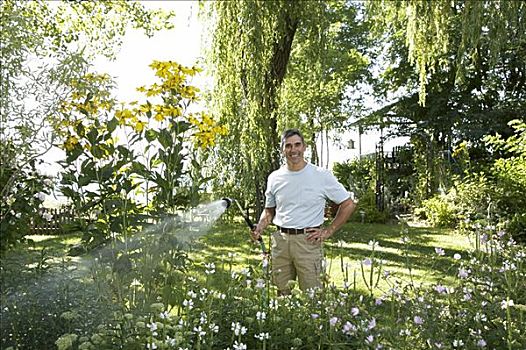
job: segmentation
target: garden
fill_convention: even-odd
[[[208,30],[206,60],[188,67],[173,60],[153,60],[148,68],[154,81],[136,88],[140,98],[125,101],[115,96],[115,79],[108,73],[94,71],[90,61],[101,55],[114,60],[126,34],[132,27],[151,36],[178,25],[174,11],[141,2],[23,2],[8,0],[1,3],[2,26],[0,184],[1,349],[509,349],[526,349],[526,83],[524,61],[526,4],[520,1],[351,2],[241,1],[195,3]],[[322,288],[303,291],[291,280],[292,295],[281,296],[272,282],[270,226],[261,244],[251,241],[246,219],[256,221],[263,209],[266,179],[284,161],[278,152],[282,128],[299,127],[306,136],[308,162],[329,169],[354,197],[358,207],[349,221],[324,243]],[[376,130],[380,133],[375,152],[331,163],[333,148],[352,132],[360,137]],[[45,172],[52,149],[61,153],[56,176]],[[389,153],[387,141],[403,137],[408,143]],[[199,77],[212,77],[210,86],[196,86]],[[50,209],[48,198],[61,198],[60,208]],[[325,213],[327,225],[335,215],[330,202]]]

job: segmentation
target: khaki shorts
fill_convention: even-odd
[[[278,231],[272,234],[272,275],[274,283],[282,294],[286,294],[290,293],[289,281],[294,280],[298,277],[299,287],[304,291],[313,288],[322,286],[321,280],[323,251],[321,242],[310,242],[306,240],[307,234],[289,234]]]

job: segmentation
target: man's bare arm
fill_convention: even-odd
[[[334,219],[328,227],[319,229],[310,229],[307,231],[309,234],[307,239],[312,241],[319,240],[323,240],[331,236],[342,226],[346,223],[356,208],[355,202],[350,198],[339,204],[338,210]]]
[[[274,218],[275,214],[275,207],[271,207],[273,208],[265,208],[261,215],[258,223],[256,227],[253,231],[251,231],[252,238],[257,241],[261,236],[262,233],[267,226],[272,223],[272,219]]]

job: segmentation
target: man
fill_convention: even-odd
[[[257,241],[268,224],[273,223],[278,229],[272,236],[272,259],[273,281],[281,295],[291,294],[289,281],[298,278],[299,286],[303,291],[322,286],[320,276],[322,272],[322,245],[323,241],[334,234],[348,219],[355,209],[355,204],[346,190],[329,171],[306,162],[303,156],[307,146],[300,131],[296,129],[288,129],[283,134],[281,140],[281,150],[287,163],[268,177],[265,208],[256,227],[252,232],[252,238]],[[321,227],[324,220],[324,210],[327,199],[339,205],[336,216],[329,226]]]

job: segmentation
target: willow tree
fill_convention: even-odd
[[[491,133],[509,134],[513,131],[507,125],[510,120],[524,116],[526,92],[526,68],[523,57],[526,47],[524,32],[524,13],[526,8],[522,3],[508,2],[437,1],[430,2],[371,3],[370,13],[382,27],[380,33],[384,42],[385,68],[375,83],[376,92],[382,97],[392,96],[388,104],[366,117],[362,122],[392,127],[388,132],[388,136],[409,136],[414,147],[417,190],[412,192],[419,201],[432,195],[440,188],[444,189],[451,185],[451,174],[454,170],[450,161],[451,150],[462,141],[468,141],[480,160],[487,156],[482,136]],[[426,104],[422,104],[424,96]]]
[[[211,50],[209,54],[214,80],[214,88],[212,96],[212,107],[215,113],[219,114],[221,123],[227,126],[229,135],[219,146],[216,177],[217,183],[222,185],[225,191],[246,194],[246,199],[261,205],[266,178],[270,171],[279,165],[279,156],[276,147],[279,141],[276,103],[279,88],[283,81],[290,57],[292,44],[303,12],[302,8],[297,2],[283,1],[223,1],[211,3],[210,15],[214,26]]]
[[[518,0],[486,1],[476,0],[454,1],[449,0],[419,1],[410,0],[398,1],[383,0],[368,2],[369,15],[376,21],[378,27],[382,32],[386,30],[404,28],[405,43],[411,64],[415,66],[419,76],[420,91],[419,102],[425,105],[426,93],[426,86],[428,82],[429,73],[434,71],[436,67],[447,62],[447,56],[451,48],[456,44],[456,58],[457,62],[456,81],[461,83],[465,75],[464,67],[476,58],[482,37],[488,37],[490,42],[489,59],[490,68],[495,64],[510,36],[516,36],[519,42],[524,43],[526,28],[526,2]],[[461,28],[452,25],[452,19],[457,16],[462,16]],[[462,35],[459,43],[453,39],[458,34]]]
[[[338,33],[343,30],[342,21],[335,18],[334,13],[343,14],[344,1],[244,1],[211,3],[212,43],[209,55],[214,84],[211,102],[212,108],[219,116],[223,125],[227,125],[229,134],[220,145],[216,157],[216,183],[227,194],[235,193],[239,198],[256,203],[256,212],[261,211],[267,175],[280,166],[279,135],[283,128],[300,126],[310,134],[320,131],[319,123],[333,112],[339,115],[347,77],[343,72],[355,70],[349,69],[350,63],[363,62],[354,51],[343,45],[338,53],[331,49],[338,46]]]
[[[368,37],[367,25],[363,18],[363,7],[361,3],[338,1],[325,1],[318,9],[318,16],[311,16],[303,22],[307,24],[298,30],[293,48],[293,54],[280,96],[280,122],[283,127],[290,125],[301,125],[311,146],[311,162],[321,166],[329,164],[329,131],[346,129],[349,120],[358,115],[361,107],[360,95],[351,89],[370,76],[368,69],[371,62],[368,51],[371,43]]]

